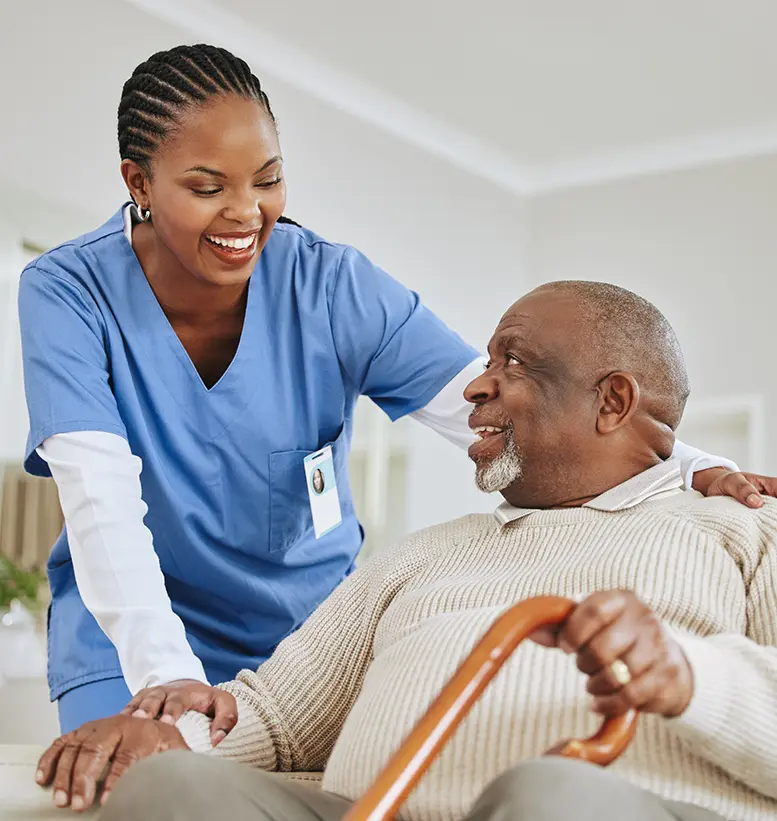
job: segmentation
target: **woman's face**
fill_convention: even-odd
[[[185,112],[176,127],[153,154],[150,179],[133,163],[125,160],[124,176],[137,201],[150,209],[156,240],[193,276],[202,281],[218,285],[234,285],[248,280],[272,230],[285,207],[286,190],[282,172],[282,160],[275,124],[258,103],[235,95],[222,95]],[[139,181],[141,186],[141,196],[134,188]]]

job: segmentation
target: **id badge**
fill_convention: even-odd
[[[304,458],[304,465],[311,511],[314,527],[315,535],[317,539],[339,526],[342,520],[339,498],[334,469],[333,454],[331,446],[326,447]]]

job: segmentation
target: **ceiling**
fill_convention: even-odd
[[[142,56],[181,41],[207,40],[233,48],[247,59],[269,87],[278,81],[473,173],[519,195],[777,150],[777,48],[777,3],[770,0],[654,0],[650,4],[615,0],[481,0],[477,5],[457,0],[395,0],[391,3],[363,0],[298,0],[291,4],[257,0],[45,0],[35,3],[0,1],[0,65],[7,80],[0,140],[5,165],[0,174],[21,187],[66,191],[77,205],[85,178],[94,168],[115,168],[114,115],[121,85]],[[112,178],[99,195],[113,198],[120,185]],[[35,169],[18,159],[35,155]]]
[[[236,13],[253,26],[272,32],[317,57],[508,153],[523,165],[541,164],[737,126],[777,122],[774,81],[777,76],[777,4],[772,0],[656,0],[646,3],[600,0],[483,0],[473,4],[462,0],[396,0],[390,3],[345,0],[280,3],[264,0],[220,0],[219,5]]]
[[[655,0],[649,4],[616,0],[486,0],[473,4],[458,0],[396,0],[386,3],[357,0],[304,0],[281,4],[267,0],[129,0],[163,18],[182,22],[194,37],[216,31],[239,49],[263,76],[275,75],[347,111],[522,194],[777,150],[777,116],[773,80],[777,75],[777,3],[770,0]]]

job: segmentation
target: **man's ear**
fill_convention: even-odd
[[[599,400],[597,418],[597,432],[604,435],[612,433],[628,424],[636,411],[640,401],[640,390],[637,381],[631,374],[620,372],[614,372],[602,379],[598,386]]]

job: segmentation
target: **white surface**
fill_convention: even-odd
[[[98,813],[94,810],[79,816],[55,808],[50,790],[44,790],[35,783],[34,778],[37,761],[44,748],[35,746],[0,746],[0,818],[4,821],[61,821],[65,818],[96,818]]]

